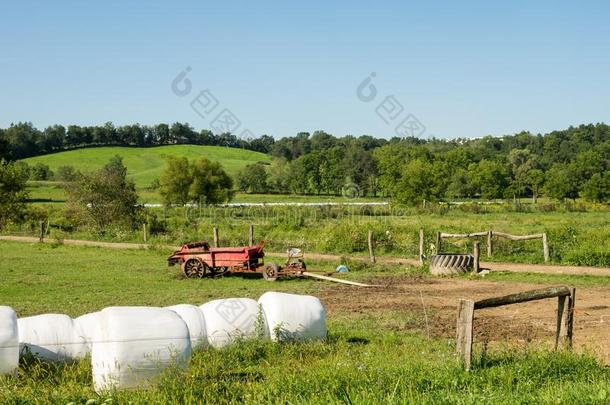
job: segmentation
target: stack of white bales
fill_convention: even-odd
[[[84,357],[89,353],[89,349],[85,340],[79,334],[72,318],[67,315],[61,314],[45,314],[34,316],[17,319],[20,351],[22,353],[28,352],[44,360],[59,362],[71,362]]]
[[[192,349],[189,332],[186,322],[175,312],[169,309],[149,307],[110,307],[102,310],[99,316],[101,334],[98,340],[94,340],[92,346],[92,373],[96,391],[131,388],[147,385],[160,375],[163,370],[172,364],[184,368],[188,365]]]
[[[324,339],[326,335],[325,310],[317,297],[271,292],[267,292],[257,301],[245,298],[230,298],[211,301],[199,306],[182,304],[164,308],[148,307],[110,307],[98,312],[83,315],[73,320],[66,315],[50,314],[18,319],[9,307],[0,307],[0,372],[10,372],[17,367],[19,346],[44,359],[52,361],[72,361],[91,353],[94,383],[96,391],[130,388],[144,386],[153,381],[170,365],[187,367],[193,348],[221,348],[240,340],[254,338],[270,338],[274,341]],[[2,347],[10,347],[12,342],[13,351],[3,351]]]
[[[16,315],[13,309],[7,306],[0,306],[0,374],[11,374],[15,372],[18,366],[19,360],[19,352],[18,325]]]

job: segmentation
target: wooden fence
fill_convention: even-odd
[[[490,298],[478,301],[461,299],[458,304],[457,323],[457,337],[456,348],[459,355],[463,361],[464,369],[469,370],[471,366],[473,336],[474,312],[476,310],[514,304],[536,300],[558,297],[558,302],[557,319],[555,341],[555,348],[557,348],[559,341],[564,310],[566,299],[568,300],[568,304],[566,320],[566,339],[568,347],[572,348],[574,315],[575,293],[575,288],[561,287],[552,287],[536,290],[532,290],[515,294],[499,297]]]
[[[441,232],[437,232],[436,243],[436,252],[438,253],[442,251],[442,239],[447,238],[462,238],[487,237],[487,256],[491,257],[493,253],[493,237],[500,237],[515,241],[542,239],[544,261],[547,262],[550,260],[550,254],[547,234],[543,233],[527,235],[514,235],[502,232],[489,230],[490,231],[461,234],[456,234]]]

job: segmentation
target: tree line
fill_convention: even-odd
[[[305,132],[276,140],[268,135],[253,140],[242,140],[231,134],[214,135],[208,130],[196,131],[187,124],[176,123],[151,126],[130,125],[116,128],[110,123],[100,127],[52,126],[40,132],[28,123],[21,123],[0,131],[0,157],[13,158],[90,145],[117,145],[149,146],[180,143],[242,147],[270,154],[275,157],[271,164],[258,163],[248,166],[237,175],[234,183],[240,191],[258,193],[284,193],[357,196],[387,196],[398,202],[412,205],[427,201],[446,201],[471,198],[498,199],[530,197],[535,200],[541,195],[562,200],[582,197],[592,201],[607,202],[610,198],[610,126],[601,123],[577,126],[543,135],[526,132],[498,137],[488,136],[476,139],[459,138],[450,140],[407,138],[378,139],[368,135],[336,137],[323,131]],[[30,168],[33,179],[45,179],[54,176],[44,166]],[[55,178],[69,177],[72,173],[56,173]]]
[[[0,129],[0,159],[14,160],[66,150],[94,146],[126,146],[145,147],[178,144],[188,144],[221,146],[247,149],[264,153],[269,153],[275,141],[273,137],[265,135],[255,139],[242,139],[231,133],[215,134],[208,130],[197,131],[187,123],[174,123],[170,125],[163,123],[151,126],[136,124],[116,127],[113,123],[109,122],[100,126],[87,126],[69,125],[67,128],[61,125],[55,125],[49,126],[43,130],[38,129],[28,122],[21,122],[4,129]]]
[[[488,136],[477,139],[455,139],[451,140],[406,138],[378,139],[368,136],[338,138],[324,132],[303,133],[276,141],[270,151],[276,158],[269,166],[259,163],[248,166],[237,175],[236,184],[241,191],[261,193],[270,192],[286,193],[372,196],[381,195],[391,197],[398,202],[412,205],[427,201],[445,201],[474,198],[495,199],[530,197],[535,201],[541,194],[560,200],[582,197],[591,201],[604,202],[610,200],[610,126],[603,124],[590,124],[537,135],[526,132],[499,137]]]

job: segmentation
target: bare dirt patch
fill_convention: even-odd
[[[416,314],[413,322],[395,321],[389,328],[403,330],[418,330],[436,337],[455,338],[456,309],[458,300],[464,298],[477,300],[494,296],[500,296],[548,286],[539,284],[474,280],[458,278],[433,278],[410,275],[402,275],[391,277],[380,277],[368,281],[382,287],[360,288],[338,285],[323,289],[320,296],[330,316],[369,314],[384,314],[402,312]],[[557,316],[557,299],[549,299],[475,311],[475,342],[492,344],[503,343],[523,345],[538,345],[553,343]],[[577,350],[592,352],[606,364],[610,364],[610,287],[577,288],[574,331],[574,345]],[[563,328],[562,336],[566,335]]]

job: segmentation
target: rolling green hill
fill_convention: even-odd
[[[233,176],[242,168],[249,164],[260,161],[265,162],[270,162],[272,158],[267,155],[249,150],[215,146],[187,145],[170,145],[164,146],[143,148],[131,147],[101,147],[80,149],[23,159],[31,166],[39,162],[46,164],[55,172],[59,166],[70,165],[81,171],[90,171],[100,168],[114,155],[120,155],[128,170],[128,174],[135,182],[138,188],[148,187],[155,178],[159,178],[164,167],[166,158],[170,156],[185,156],[190,159],[205,157],[211,160],[220,162],[226,171]]]

